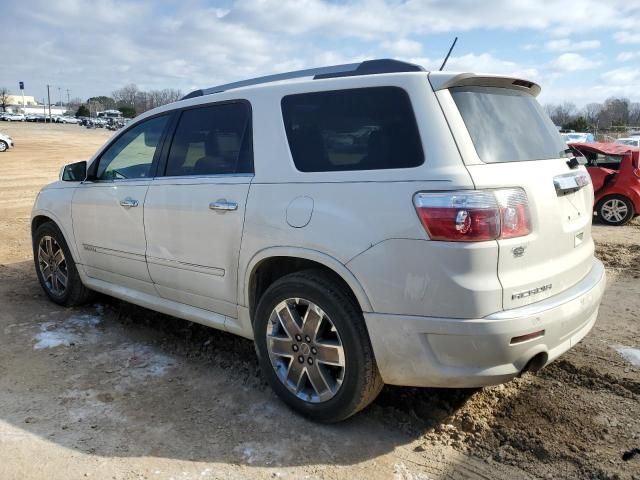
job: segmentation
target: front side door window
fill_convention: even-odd
[[[155,153],[168,119],[167,114],[143,122],[128,130],[113,142],[100,157],[96,175],[97,180],[113,180],[149,178],[151,174],[151,169]]]

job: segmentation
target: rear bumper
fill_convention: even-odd
[[[542,301],[519,308],[499,312],[480,319],[455,319],[366,313],[365,318],[379,370],[385,383],[397,385],[433,387],[477,387],[502,383],[518,375],[533,357],[542,353],[549,363],[576,344],[590,331],[596,320],[600,303],[606,286],[605,266],[595,258],[593,267],[584,279],[566,291]],[[544,330],[543,336],[511,345],[513,338]]]

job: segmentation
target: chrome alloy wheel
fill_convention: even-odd
[[[43,236],[40,240],[38,247],[38,265],[46,287],[51,293],[57,296],[62,296],[66,291],[68,280],[68,272],[67,265],[63,250],[56,240],[56,239],[50,236]]]
[[[266,332],[267,347],[272,365],[280,381],[294,394],[302,400],[313,403],[325,402],[335,396],[343,382],[345,370],[345,359],[342,341],[333,323],[323,310],[312,302],[299,298],[290,298],[279,303],[271,313]]]
[[[628,212],[628,208],[626,204],[622,200],[614,198],[608,200],[603,203],[601,209],[602,215],[606,221],[611,222],[620,222],[627,216]]]

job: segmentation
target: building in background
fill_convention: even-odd
[[[30,114],[40,114],[49,115],[49,107],[45,104],[39,104],[33,96],[24,95],[24,109],[23,106],[23,99],[22,95],[15,95],[11,94],[6,96],[6,111],[8,112]],[[66,107],[61,106],[51,105],[51,115],[62,115],[67,111]]]

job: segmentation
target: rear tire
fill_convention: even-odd
[[[610,195],[600,200],[596,207],[596,211],[600,220],[607,225],[618,226],[624,225],[633,219],[635,214],[633,204],[628,198],[621,195]]]
[[[260,298],[254,317],[254,337],[261,368],[274,391],[284,402],[299,413],[316,421],[329,423],[344,420],[366,407],[376,398],[384,385],[378,370],[362,313],[353,298],[338,285],[333,277],[319,270],[307,270],[286,275],[274,282]]]
[[[71,307],[87,303],[93,297],[93,292],[84,286],[78,273],[77,268],[64,238],[58,227],[52,222],[46,222],[37,228],[33,236],[33,250],[35,267],[39,282],[49,299],[60,305]]]

